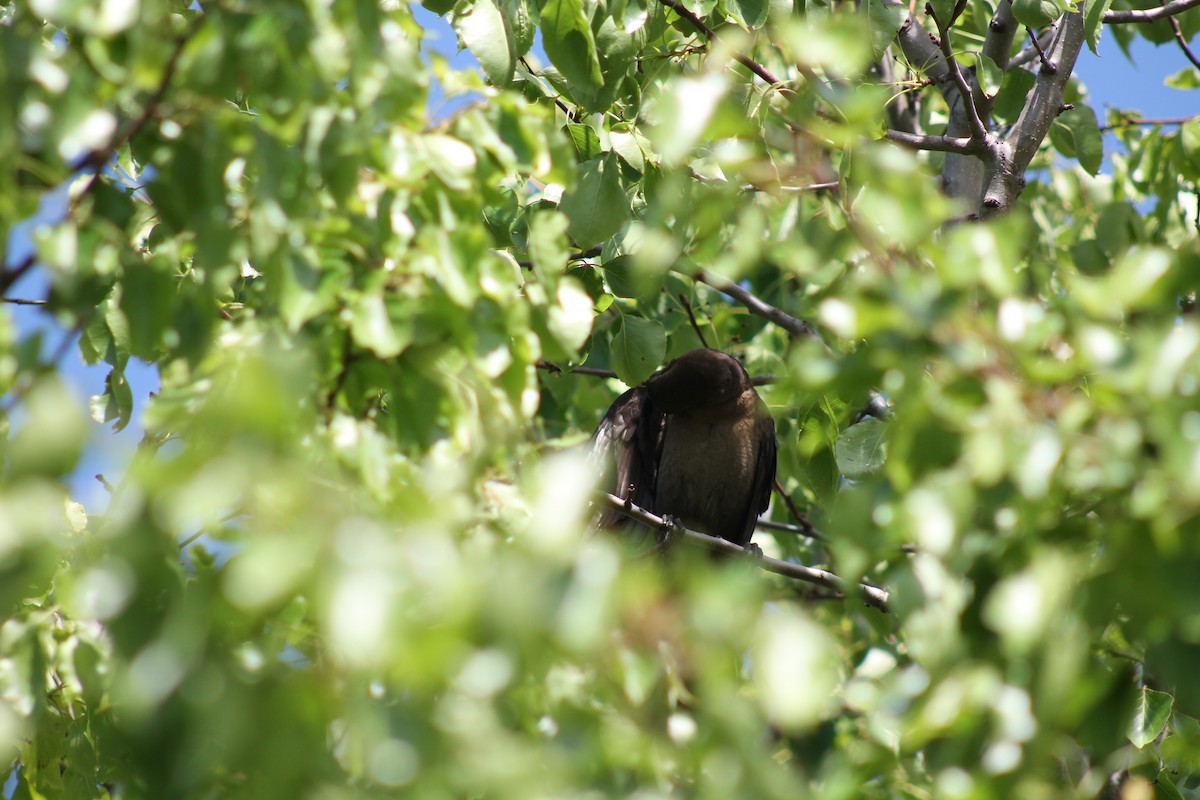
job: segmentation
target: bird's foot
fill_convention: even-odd
[[[760,546],[752,542],[749,542],[743,546],[745,560],[755,566],[760,566],[764,557],[764,553]]]
[[[658,531],[656,536],[658,549],[664,551],[670,548],[680,536],[684,526],[682,522],[679,518],[669,514],[662,515],[664,525]]]
[[[678,518],[668,514],[660,515],[664,523],[655,530],[655,544],[638,558],[651,558],[662,554],[671,548],[680,536],[683,529],[683,524]]]

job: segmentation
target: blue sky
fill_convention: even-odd
[[[1157,47],[1138,38],[1132,49],[1133,68],[1110,36],[1102,38],[1099,57],[1085,50],[1075,71],[1090,91],[1090,101],[1102,120],[1108,107],[1140,111],[1145,117],[1174,117],[1200,114],[1200,91],[1184,92],[1163,87],[1162,79],[1188,65],[1185,56],[1174,43]],[[92,513],[103,510],[107,503],[107,493],[93,475],[103,472],[110,481],[120,480],[119,466],[127,462],[141,435],[137,419],[149,393],[158,389],[157,370],[131,359],[126,373],[135,399],[134,422],[121,434],[111,434],[106,426],[97,426],[90,446],[71,480],[72,495]],[[448,23],[418,6],[413,6],[418,20],[427,30],[426,47],[451,55],[451,64],[462,69],[474,67],[475,61],[468,53],[456,53],[456,39]],[[108,365],[83,366],[77,347],[69,347],[61,365],[62,373],[85,403],[88,396],[102,393]],[[66,334],[56,322],[37,307],[9,305],[10,310],[22,338],[40,330],[44,336],[43,352],[55,352]],[[9,297],[44,298],[46,293],[46,281],[35,269],[8,291]],[[20,260],[29,248],[29,230],[16,230],[7,245],[6,258],[9,264]],[[61,213],[61,201],[44,205],[47,218],[55,217],[55,204]],[[19,403],[13,412],[14,428],[22,423]],[[435,104],[441,99],[435,96],[430,99]]]

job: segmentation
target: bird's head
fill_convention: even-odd
[[[673,360],[646,381],[645,387],[654,403],[666,413],[683,413],[692,410],[720,405],[736,399],[751,383],[748,374],[737,359],[719,351],[707,349],[695,349]]]

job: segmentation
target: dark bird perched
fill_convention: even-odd
[[[715,350],[697,349],[676,358],[638,387],[628,390],[613,403],[591,439],[593,456],[613,471],[613,493],[661,516],[670,516],[686,527],[745,546],[749,544],[758,515],[768,507],[776,470],[775,425],[743,366],[731,356]],[[617,527],[624,519],[616,510],[608,509],[598,514],[599,527]]]

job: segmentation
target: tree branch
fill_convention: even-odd
[[[1100,127],[1101,132],[1105,132],[1121,128],[1148,125],[1154,126],[1159,125],[1181,125],[1196,120],[1200,120],[1200,116],[1189,116],[1187,117],[1163,118],[1150,118],[1128,117],[1119,122],[1108,124]]]
[[[1200,6],[1200,0],[1174,0],[1158,8],[1142,10],[1135,9],[1123,10],[1110,10],[1105,12],[1102,21],[1107,24],[1149,23],[1162,18],[1176,15],[1195,7]]]
[[[848,595],[857,588],[866,604],[888,614],[889,593],[882,588],[863,582],[855,587],[832,572],[763,556],[755,560],[763,570],[789,578],[807,582]],[[706,548],[714,552],[751,558],[751,552],[725,539],[711,536],[684,528],[675,528],[665,519],[607,492],[599,492],[600,499],[613,509],[628,517],[658,530],[674,532],[682,537],[684,541]]]
[[[186,33],[177,40],[175,47],[165,67],[159,84],[147,100],[140,114],[122,131],[117,133],[107,146],[89,151],[76,166],[79,172],[94,171],[91,180],[75,198],[67,213],[68,217],[77,208],[80,201],[89,194],[98,180],[99,171],[118,149],[138,133],[157,111],[171,83],[184,47],[195,34],[206,18],[199,14],[193,21]],[[0,295],[6,293],[37,261],[37,256],[34,252],[12,268],[0,272]]]
[[[1024,173],[1043,142],[1053,122],[1063,108],[1063,91],[1070,78],[1084,40],[1084,23],[1082,12],[1063,14],[1056,27],[1055,34],[1046,50],[1046,55],[1056,68],[1053,72],[1045,69],[1039,70],[1019,117],[1003,141],[996,142],[985,166],[985,184],[983,190],[981,214],[986,217],[1011,208],[1025,185]]]
[[[619,379],[617,373],[612,370],[582,366],[565,370],[569,374],[577,374],[602,378],[610,378]],[[536,367],[556,375],[563,373],[564,369],[546,360],[541,360],[536,363]],[[765,376],[751,376],[751,385],[758,386],[769,385],[777,382],[778,378],[774,376],[769,375]]]
[[[902,131],[890,130],[885,135],[886,140],[917,150],[933,151],[955,153],[963,155],[977,155],[983,152],[982,144],[969,137],[958,137],[939,135],[924,135],[910,134]]]
[[[664,5],[673,10],[680,16],[684,18],[711,41],[717,37],[716,32],[710,28],[698,17],[677,0],[658,0]],[[735,54],[735,59],[757,76],[769,84],[778,85],[784,83],[760,64],[739,52]]]
[[[988,131],[979,110],[976,105],[973,90],[966,80],[957,61],[953,56],[951,46],[950,21],[944,25],[935,15],[931,4],[927,11],[938,27],[939,33],[938,45],[941,50],[950,74],[961,95],[972,139],[977,141],[981,146],[987,141]]]
[[[1012,13],[1012,4],[1003,0],[998,3],[996,11],[989,22],[988,29],[981,52],[990,58],[1002,70],[1008,69],[1012,44],[1020,27]]]
[[[811,337],[824,344],[821,334],[808,323],[764,302],[743,288],[728,281],[716,278],[701,270],[692,277],[697,280],[737,300],[753,313],[766,319],[783,328],[793,335]]]
[[[1181,31],[1181,27],[1177,19],[1173,15],[1167,19],[1172,29],[1174,38],[1181,49],[1190,62],[1200,70],[1200,61],[1189,47],[1188,42]]]

